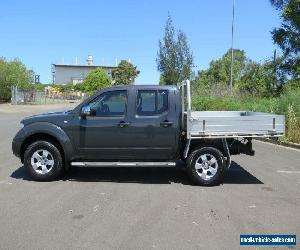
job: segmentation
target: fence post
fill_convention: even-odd
[[[13,86],[15,85],[11,86],[11,104],[13,105],[17,105],[17,86]]]
[[[13,86],[11,86],[11,103],[13,106],[14,102],[13,90]]]

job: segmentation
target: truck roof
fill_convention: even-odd
[[[177,86],[175,85],[113,85],[113,86],[106,88],[109,89],[150,89],[148,88],[155,89],[168,89],[172,90],[173,89],[177,89]]]
[[[112,85],[112,86],[96,91],[93,95],[89,96],[85,101],[81,103],[76,107],[73,109],[76,110],[80,109],[83,104],[84,106],[84,103],[89,101],[93,99],[102,92],[112,90],[129,90],[131,89],[136,90],[145,89],[143,90],[152,89],[156,89],[160,90],[160,89],[164,90],[175,91],[177,92],[178,91],[178,87],[175,85]]]

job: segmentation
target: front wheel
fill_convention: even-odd
[[[24,165],[27,170],[29,174],[34,180],[43,181],[50,181],[55,179],[61,174],[63,167],[63,163],[61,154],[57,147],[51,143],[46,141],[37,141],[28,146],[25,152],[24,157]]]
[[[194,151],[189,155],[186,166],[188,174],[195,184],[199,185],[207,186],[218,185],[222,181],[225,171],[225,162],[224,158],[222,154],[218,149],[210,147],[203,147],[205,148],[198,149]]]

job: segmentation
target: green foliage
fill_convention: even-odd
[[[165,27],[164,38],[159,43],[159,50],[157,54],[157,60],[156,58],[157,66],[158,70],[161,72],[160,83],[169,85],[174,84],[186,79],[190,79],[192,75],[193,60],[193,56],[188,44],[187,38],[185,34],[180,30],[176,33],[170,15],[168,18]]]
[[[293,104],[292,104],[288,106],[287,119],[287,129],[285,137],[286,140],[289,141],[300,142],[300,118],[297,118],[295,113],[294,106]]]
[[[72,83],[73,87],[74,88],[70,88],[75,91],[79,91],[84,92],[84,85],[79,83],[80,84],[78,84],[73,85]]]
[[[274,75],[274,68],[272,63],[268,61],[262,64],[256,62],[250,61],[245,67],[244,71],[241,78],[236,87],[237,90],[242,93],[249,94],[253,96],[264,96],[262,97],[272,96],[275,92],[277,88],[278,83],[277,79]]]
[[[128,84],[132,84],[140,72],[141,71],[137,70],[137,67],[125,60],[121,60],[121,61],[119,64],[117,69],[113,70],[112,74],[112,78],[113,78],[115,84],[121,85],[124,84],[124,85]]]
[[[273,41],[280,47],[283,52],[283,60],[280,66],[281,70],[282,70],[295,79],[300,79],[300,0],[270,0],[272,4],[281,14],[282,23],[280,28],[274,28],[272,32]]]
[[[193,97],[192,102],[192,106],[194,110],[206,110],[223,111],[246,110],[264,112],[269,112],[279,114],[285,114],[287,122],[286,133],[286,137],[283,139],[290,141],[300,143],[300,88],[295,88],[291,85],[292,86],[285,86],[285,87],[280,95],[276,97],[254,97],[250,96],[236,97],[238,96],[233,97],[225,96],[226,97],[214,96],[202,96],[198,95]]]
[[[28,89],[33,88],[32,81],[32,76],[33,72],[32,70],[28,70],[24,64],[20,61],[17,59],[13,59],[15,60],[8,61],[4,58],[0,58],[0,100],[7,101],[9,101],[11,97],[11,86],[15,85],[16,86],[23,89]]]
[[[300,89],[300,79],[296,79],[294,80],[290,80],[284,85],[283,89],[285,92],[288,91],[294,91],[292,90],[299,91]]]
[[[49,86],[52,86],[52,88],[54,84],[50,83],[52,84],[50,84],[36,83],[34,85],[33,83],[33,88],[38,91],[44,91],[45,88]]]
[[[267,61],[260,63],[255,62],[246,57],[244,50],[234,49],[233,79],[233,86],[235,95],[243,96],[247,95],[254,96],[260,96],[265,97],[275,95],[280,88],[285,79],[280,74],[275,72],[275,66],[273,61]],[[205,93],[211,95],[223,96],[228,94],[228,88],[230,80],[231,52],[231,48],[219,59],[211,61],[208,69],[199,71],[192,85],[194,92],[201,94]]]
[[[299,86],[295,87],[294,85],[293,87],[293,82],[289,82],[284,88],[281,95],[280,96],[279,100],[280,102],[280,106],[282,107],[283,113],[287,114],[287,108],[289,105],[293,105],[293,109],[297,117],[300,117],[300,90]]]
[[[75,90],[74,89],[75,85],[72,84],[74,83],[69,83],[67,84],[60,85],[56,86],[60,89],[61,92],[66,92]],[[56,87],[54,84],[53,87]]]
[[[60,85],[53,84],[50,86],[55,87],[56,87],[60,89],[61,92],[79,91],[85,92],[84,85],[79,83],[77,84],[69,83],[67,84],[62,84],[64,85],[58,84]]]
[[[44,88],[48,85],[40,83],[37,83],[33,85],[34,89],[38,91],[44,91]]]
[[[99,90],[108,86],[111,84],[111,80],[110,79],[106,72],[101,68],[97,68],[89,73],[85,79],[83,83],[82,88],[84,91],[89,93]]]
[[[221,92],[229,86],[230,78],[231,53],[231,49],[230,48],[220,59],[211,61],[207,70],[203,70],[199,71],[195,81],[194,85],[198,86],[198,88],[203,89],[216,89],[215,86],[219,87],[217,89],[221,88]],[[245,55],[244,50],[234,49],[234,54],[233,77],[233,83],[237,86],[240,82],[248,60]]]

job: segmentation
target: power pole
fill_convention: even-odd
[[[233,0],[232,11],[232,22],[231,39],[231,60],[230,77],[230,95],[234,94],[233,93],[233,64],[234,58],[233,45],[234,29],[234,24],[235,8],[235,0]]]
[[[277,52],[276,54],[276,49],[274,49],[273,63],[274,69],[274,76],[273,89],[276,89],[278,85],[276,78],[277,67],[276,62],[277,54],[276,56]]]

